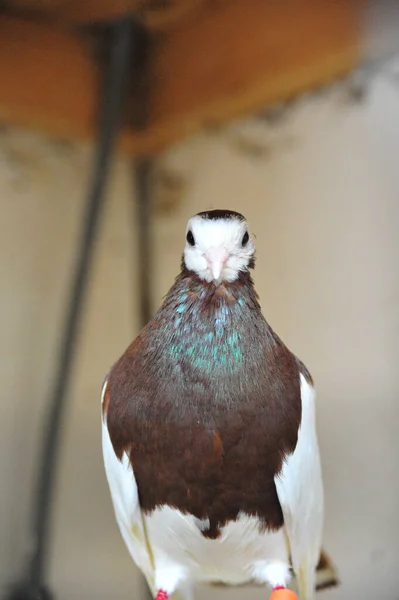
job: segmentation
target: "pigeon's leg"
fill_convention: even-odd
[[[193,600],[192,589],[190,588],[183,592],[182,590],[171,595],[169,595],[166,591],[162,590],[159,590],[155,599],[156,600],[174,600],[176,596],[176,600]]]
[[[182,591],[188,583],[186,575],[183,569],[179,565],[169,562],[167,563],[164,559],[162,567],[155,567],[155,590],[157,590],[157,594],[155,600],[171,600],[175,598],[174,594],[176,593],[176,600],[186,599]]]
[[[296,593],[286,587],[288,582],[290,579],[290,567],[287,562],[280,560],[272,560],[270,561],[261,562],[257,564],[253,574],[255,579],[261,582],[269,584],[273,590],[269,600],[298,600]]]
[[[278,587],[274,588],[274,590],[270,597],[270,600],[298,600],[297,595],[293,591],[283,587]]]

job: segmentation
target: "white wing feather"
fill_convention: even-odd
[[[155,593],[154,586],[154,570],[150,551],[147,540],[139,502],[137,486],[132,468],[126,454],[120,462],[114,451],[110,438],[107,425],[106,416],[104,414],[102,425],[102,444],[105,469],[116,518],[123,539],[134,561],[145,576],[152,592]],[[105,395],[107,382],[105,381],[102,392],[102,403]]]
[[[297,444],[294,453],[285,461],[282,471],[275,479],[277,492],[284,516],[285,527],[289,542],[293,569],[297,579],[299,591],[302,600],[313,600],[315,593],[315,573],[321,550],[324,510],[324,498],[321,468],[315,421],[315,393],[313,387],[300,374],[301,386],[302,415]]]

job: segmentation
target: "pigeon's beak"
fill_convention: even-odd
[[[228,257],[228,253],[224,249],[220,248],[213,248],[206,253],[206,257],[208,264],[213,276],[214,280],[218,280],[225,265],[227,261]]]

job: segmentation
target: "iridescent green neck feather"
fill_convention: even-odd
[[[253,361],[261,349],[260,337],[266,342],[267,326],[261,314],[256,292],[248,273],[243,273],[238,282],[216,285],[199,280],[196,276],[187,273],[178,277],[155,318],[157,333],[153,332],[163,345],[163,358],[166,363],[173,363],[178,371],[183,364],[189,365],[190,369],[204,375],[230,376],[238,373],[244,369],[249,360]]]

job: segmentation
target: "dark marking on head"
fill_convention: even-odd
[[[255,263],[256,259],[254,254],[250,259],[248,263],[248,269],[255,269]]]
[[[240,221],[246,221],[245,217],[240,213],[231,210],[215,209],[216,210],[204,211],[199,213],[195,216],[199,216],[205,219],[213,220],[224,219],[237,219]]]
[[[241,512],[259,518],[262,529],[274,531],[283,526],[283,516],[274,480],[282,468],[284,459],[295,450],[301,418],[299,363],[263,318],[255,289],[248,271],[241,273],[236,281],[215,286],[202,280],[192,272],[184,270],[177,278],[158,312],[112,368],[108,380],[109,401],[107,423],[113,448],[120,459],[127,452],[134,470],[142,510],[147,514],[162,505],[171,506],[202,521],[209,519],[209,526],[201,533],[206,537],[216,539],[225,523],[236,520]]]

